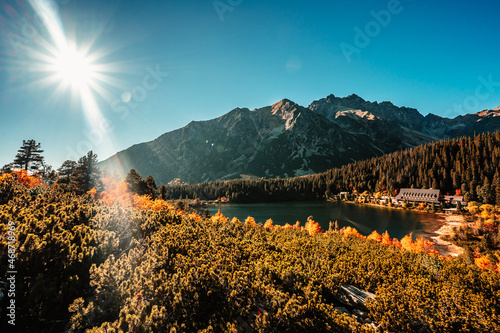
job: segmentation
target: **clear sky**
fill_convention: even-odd
[[[57,169],[65,159],[76,160],[92,148],[102,160],[134,144],[152,140],[164,133],[184,126],[191,121],[215,118],[237,107],[259,108],[288,98],[303,106],[331,94],[342,97],[354,93],[370,101],[391,101],[397,105],[417,108],[424,115],[431,113],[449,117],[500,106],[500,19],[500,2],[496,0],[474,1],[387,0],[383,1],[205,0],[180,1],[28,0],[1,0],[0,8],[0,166],[12,161],[23,139],[34,139],[42,144],[47,162]]]

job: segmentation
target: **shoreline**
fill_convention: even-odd
[[[436,235],[429,238],[435,243],[435,249],[439,251],[442,256],[447,256],[456,257],[464,253],[464,249],[450,242],[443,239],[444,236],[450,236],[453,232],[453,228],[461,225],[466,223],[463,215],[447,215],[443,214],[445,218],[445,223],[436,231],[432,233]]]
[[[408,210],[412,211],[435,216],[433,223],[429,223],[425,229],[426,233],[422,237],[435,243],[435,249],[439,251],[440,255],[445,256],[457,257],[464,253],[464,249],[444,239],[445,236],[450,236],[453,232],[453,228],[466,223],[465,216],[461,214],[451,214],[422,211],[411,209]],[[364,203],[361,205],[367,205],[377,207],[400,210],[406,210],[400,207],[389,207],[389,206],[371,203]],[[350,203],[359,204],[355,202],[348,202]]]
[[[465,216],[461,214],[454,214],[440,213],[425,211],[420,211],[412,209],[408,209],[411,211],[427,214],[435,216],[434,221],[425,226],[425,235],[421,235],[425,239],[430,240],[435,244],[435,248],[441,256],[448,257],[446,256],[457,257],[464,253],[464,249],[444,239],[445,236],[450,236],[453,232],[453,228],[466,223]],[[407,210],[399,207],[390,206],[372,203],[360,203],[363,205],[368,205],[374,207],[376,207],[399,210]],[[344,201],[344,203],[360,204],[352,201]]]

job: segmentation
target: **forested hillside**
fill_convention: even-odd
[[[82,195],[66,191],[59,184],[49,187],[23,172],[0,174],[0,274],[6,277],[7,263],[15,268],[15,297],[8,296],[8,284],[1,284],[0,314],[2,318],[2,330],[25,332],[240,332],[245,331],[268,332],[372,332],[375,328],[387,331],[423,332],[434,331],[462,331],[491,332],[500,330],[500,294],[499,263],[478,269],[467,257],[455,259],[439,257],[432,248],[432,243],[407,237],[399,241],[386,234],[364,237],[351,228],[323,232],[313,220],[304,221],[306,226],[274,226],[270,219],[263,227],[250,217],[243,222],[218,215],[203,218],[194,212],[185,212],[164,201],[128,192],[126,183],[101,178],[102,190],[93,189]],[[347,284],[375,294],[365,304],[347,305],[340,294]],[[8,303],[15,299],[15,327],[6,323]],[[15,247],[15,259],[10,259],[8,245]]]
[[[484,203],[500,204],[500,131],[456,139],[449,139],[412,148],[363,161],[352,163],[320,174],[284,179],[238,180],[210,182],[192,185],[166,186],[166,198],[189,198],[214,199],[226,197],[235,202],[302,200],[311,200],[318,199],[344,191],[381,191],[393,194],[395,190],[406,187],[423,188],[439,188],[444,193],[455,194],[458,189],[465,195],[467,201],[480,201]]]

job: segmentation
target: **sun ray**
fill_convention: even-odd
[[[90,41],[78,44],[77,38],[69,38],[57,11],[52,8],[48,0],[29,0],[31,6],[41,19],[47,29],[48,35],[37,40],[34,48],[30,51],[30,57],[36,61],[22,69],[36,73],[36,79],[27,85],[46,86],[54,86],[48,98],[54,100],[65,94],[70,97],[71,103],[78,101],[92,133],[99,129],[105,121],[96,97],[109,95],[101,83],[108,85],[116,84],[115,79],[108,74],[112,72],[120,73],[120,66],[116,64],[105,64],[100,62],[109,52],[102,50],[90,52],[102,31],[93,34]],[[110,133],[105,131],[99,134],[100,139],[98,145],[112,147],[113,145]],[[17,66],[25,67],[21,61]]]
[[[61,21],[59,16],[51,5],[51,2],[46,0],[29,0],[31,5],[41,19],[48,30],[51,36],[56,48],[60,50],[65,48],[67,46],[67,42],[66,38]]]
[[[135,76],[145,60],[150,59],[116,60],[116,52],[127,46],[131,41],[107,43],[104,48],[100,44],[109,22],[98,21],[84,27],[79,20],[66,21],[64,9],[50,6],[55,2],[49,0],[28,0],[29,8],[25,7],[20,10],[18,16],[41,18],[31,39],[26,39],[13,49],[18,53],[10,54],[6,49],[6,62],[8,73],[13,83],[7,87],[5,93],[24,93],[33,91],[42,98],[40,101],[48,112],[57,112],[54,110],[70,110],[72,114],[68,119],[76,124],[80,111],[84,121],[74,134],[84,141],[88,139],[88,133],[94,133],[99,140],[92,141],[92,149],[105,155],[117,151],[113,147],[116,142],[112,131],[102,131],[102,138],[97,132],[102,125],[110,121],[123,121],[129,113],[117,112],[117,101],[123,102],[123,94],[131,89],[130,77]],[[85,153],[80,148],[70,147],[81,155]],[[73,159],[76,154],[71,154]]]

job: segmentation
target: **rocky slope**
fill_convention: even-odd
[[[100,163],[101,167],[124,174],[133,167],[143,176],[152,175],[159,184],[165,184],[178,177],[184,182],[194,183],[219,179],[228,179],[244,177],[288,177],[316,173],[354,161],[380,155],[451,136],[458,136],[500,129],[500,108],[448,119],[433,115],[423,116],[415,109],[396,106],[389,102],[368,102],[356,95],[340,98],[331,95],[326,98],[313,102],[307,109],[286,99],[270,106],[254,110],[237,108],[218,118],[206,121],[193,121],[183,128],[167,133],[152,141],[135,145]]]

